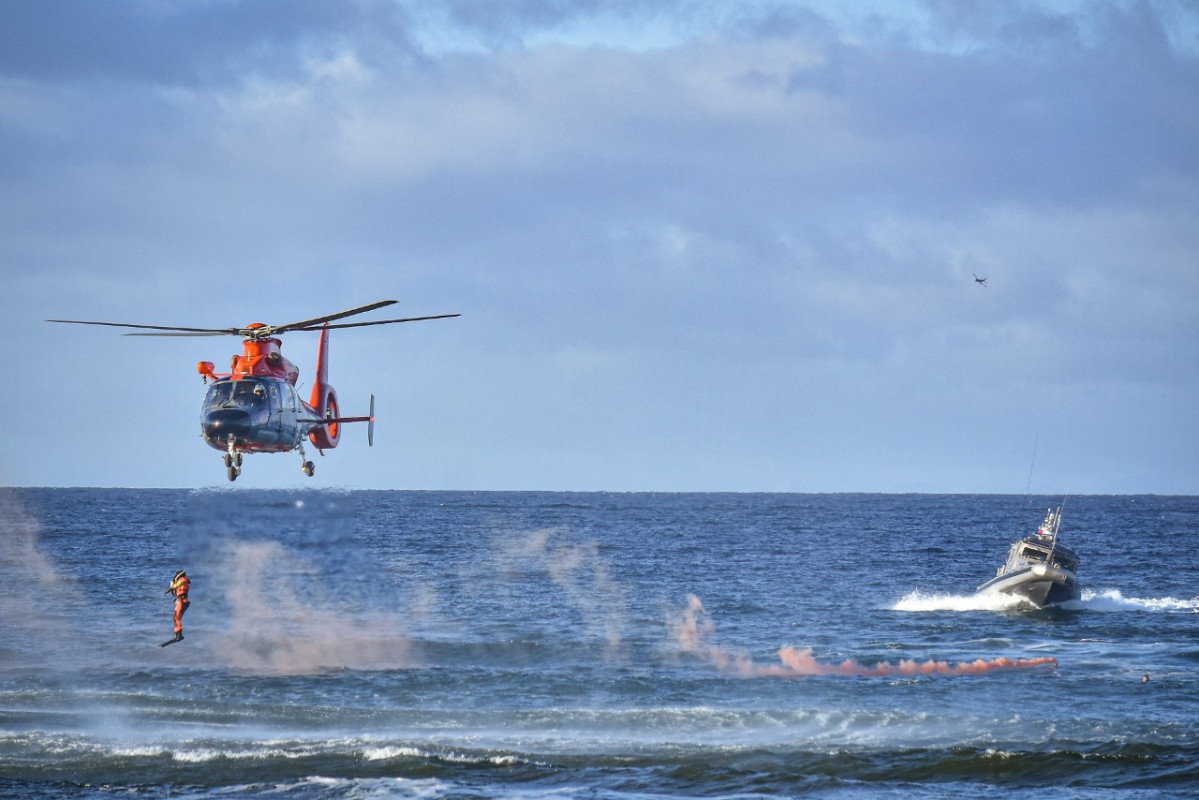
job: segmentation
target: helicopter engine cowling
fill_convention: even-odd
[[[330,422],[314,428],[309,432],[309,438],[313,445],[319,450],[331,449],[336,447],[340,438],[340,424],[336,422]],[[341,415],[335,391],[332,387],[325,386],[324,396],[319,404],[314,404],[318,411],[325,419],[336,419]]]

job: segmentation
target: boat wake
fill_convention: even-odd
[[[909,612],[954,611],[1001,611],[1020,608],[1036,608],[1032,602],[1019,596],[1001,593],[971,594],[963,595],[936,593],[927,593],[916,590],[905,595],[892,606],[890,610]]]
[[[1071,607],[1100,612],[1138,611],[1159,612],[1182,612],[1199,613],[1199,596],[1188,599],[1180,599],[1171,597],[1153,598],[1124,597],[1119,589],[1106,589],[1099,592],[1084,590],[1080,601],[1066,605]]]
[[[928,593],[916,590],[905,595],[889,608],[894,611],[911,612],[960,611],[1002,611],[1016,609],[1035,609],[1036,605],[1018,596],[996,593],[958,595],[954,594]],[[1189,599],[1125,597],[1117,588],[1098,591],[1083,590],[1080,600],[1063,603],[1058,607],[1069,610],[1080,610],[1100,612],[1184,612],[1199,613],[1199,597]]]

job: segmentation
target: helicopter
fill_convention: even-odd
[[[217,373],[212,362],[200,361],[196,369],[208,388],[201,409],[201,436],[210,447],[223,452],[228,481],[235,481],[241,472],[245,454],[299,452],[302,472],[312,478],[316,467],[304,452],[305,438],[322,454],[340,443],[341,424],[367,422],[368,446],[373,446],[374,398],[372,393],[367,416],[342,416],[336,393],[328,380],[328,331],[337,329],[460,317],[460,313],[335,324],[331,322],[395,304],[396,300],[384,300],[337,313],[282,325],[269,325],[257,322],[238,328],[198,328],[74,320],[51,319],[46,322],[142,329],[156,332],[123,334],[129,336],[213,336],[230,335],[242,337],[243,353],[232,357],[230,371]],[[293,331],[320,331],[315,383],[308,401],[303,400],[296,386],[300,370],[282,355],[279,335]]]

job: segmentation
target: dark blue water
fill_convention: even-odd
[[[972,597],[974,587],[993,574],[1012,538],[1032,531],[1057,498],[954,496],[394,492],[297,492],[49,489],[0,491],[0,798],[708,797],[955,798],[1000,793],[1006,798],[1176,798],[1199,794],[1199,497],[1075,497],[1067,499],[1061,538],[1082,554],[1083,601],[1068,609],[1038,610]],[[160,649],[172,628],[168,581],[182,567],[193,581],[184,642]]]

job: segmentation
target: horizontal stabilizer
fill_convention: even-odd
[[[373,430],[375,418],[375,399],[373,393],[370,398],[370,406],[368,415],[363,416],[326,418],[319,420],[325,424],[332,424],[368,422],[368,446],[373,446]]]

